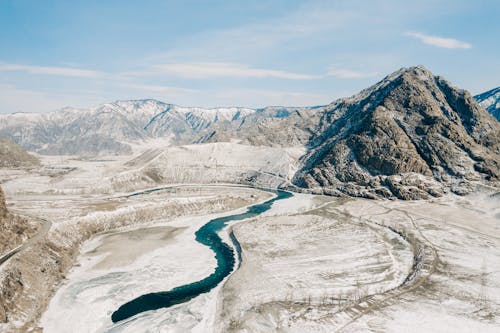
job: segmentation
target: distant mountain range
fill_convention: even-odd
[[[500,87],[498,87],[478,95],[474,96],[477,102],[483,107],[498,120],[500,121]]]
[[[400,69],[376,84],[351,97],[339,99],[326,106],[294,108],[290,107],[271,107],[260,109],[236,108],[186,108],[153,100],[119,101],[88,109],[67,108],[46,114],[30,114],[20,113],[0,116],[0,136],[6,136],[29,150],[44,154],[94,155],[99,154],[126,154],[132,152],[132,146],[154,138],[169,138],[171,144],[215,142],[236,140],[244,144],[279,147],[305,146],[308,152],[299,159],[300,168],[293,180],[295,184],[310,191],[335,195],[344,194],[372,198],[381,197],[411,199],[439,196],[449,191],[460,194],[470,192],[476,182],[497,183],[500,177],[500,123],[483,109],[467,91],[458,89],[441,77],[435,76],[422,66]],[[498,115],[498,88],[474,97],[494,115]]]
[[[41,154],[62,155],[126,154],[131,152],[131,143],[139,143],[148,139],[162,137],[169,137],[173,143],[184,143],[193,142],[198,138],[197,134],[219,124],[223,124],[232,128],[237,128],[246,122],[254,122],[258,119],[272,117],[280,118],[289,114],[286,108],[268,108],[256,110],[245,108],[215,108],[211,109],[182,107],[153,100],[135,100],[133,101],[119,101],[88,109],[65,108],[57,111],[42,114],[34,113],[18,113],[6,115],[0,115],[0,136],[9,138],[28,150],[37,152]]]

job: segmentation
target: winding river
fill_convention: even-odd
[[[228,222],[237,221],[254,217],[270,209],[273,203],[276,201],[288,198],[294,196],[290,192],[279,190],[260,189],[277,195],[273,198],[262,203],[248,207],[246,212],[213,219],[208,222],[204,225],[195,233],[196,241],[210,248],[215,254],[217,265],[215,271],[204,279],[174,288],[168,291],[145,294],[122,305],[113,313],[111,318],[114,323],[131,317],[142,312],[168,307],[186,302],[196,297],[201,294],[209,292],[221,282],[233,271],[235,264],[235,257],[233,246],[241,262],[241,249],[234,235],[230,233],[230,238],[234,245],[232,246],[226,243],[219,237],[218,232],[224,228]]]

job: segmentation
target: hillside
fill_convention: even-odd
[[[38,159],[32,155],[26,152],[23,148],[6,138],[0,137],[0,167],[29,167],[34,166],[39,164]]]

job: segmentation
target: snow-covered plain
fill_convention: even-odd
[[[291,217],[273,218],[237,225],[235,229],[244,251],[243,266],[232,275],[221,291],[217,323],[219,331],[232,332],[488,332],[498,332],[500,325],[500,205],[499,198],[484,195],[474,195],[467,197],[448,197],[432,201],[405,202],[401,201],[372,201],[356,199],[329,204],[322,209]],[[369,240],[371,226],[385,227],[385,232],[398,231],[414,248],[414,257],[402,246],[379,239]],[[419,264],[409,280],[399,283],[409,259],[418,259]],[[383,243],[394,246],[383,249]]]

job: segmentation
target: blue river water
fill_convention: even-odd
[[[195,233],[196,241],[207,246],[214,252],[217,263],[217,267],[212,274],[201,280],[184,285],[176,287],[168,291],[145,294],[122,305],[113,313],[111,318],[113,322],[117,322],[126,319],[143,312],[168,307],[186,302],[196,297],[201,294],[209,292],[221,282],[233,271],[235,264],[235,257],[233,248],[222,240],[217,233],[224,228],[228,222],[237,221],[254,217],[270,209],[274,202],[291,197],[293,194],[286,191],[261,189],[276,194],[273,198],[262,203],[251,206],[243,213],[212,219],[204,225]],[[231,232],[230,237],[241,263],[241,249],[239,243]]]

